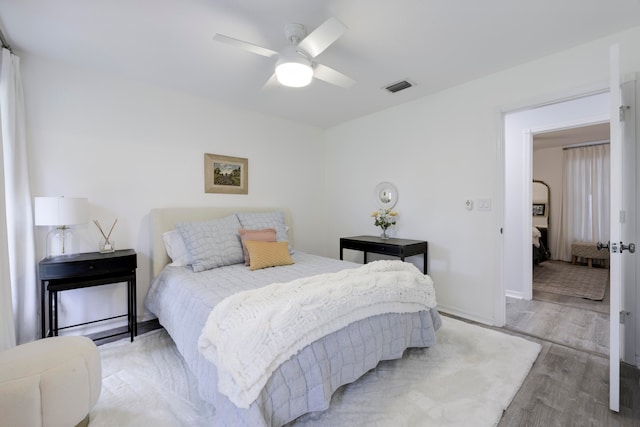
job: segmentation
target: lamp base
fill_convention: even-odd
[[[53,229],[47,234],[47,257],[65,255],[73,253],[73,234],[67,226],[61,226]]]

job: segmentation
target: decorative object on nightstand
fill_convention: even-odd
[[[81,198],[63,197],[35,197],[35,226],[52,226],[56,227],[47,233],[46,257],[58,255],[65,255],[74,253],[73,240],[73,236],[69,227],[72,225],[87,224],[88,220],[88,198]]]
[[[371,216],[374,218],[374,224],[382,230],[380,238],[384,240],[389,239],[387,232],[388,228],[396,224],[397,218],[398,213],[388,208],[386,209],[379,209],[378,211],[374,211]]]
[[[395,185],[389,182],[382,182],[376,186],[374,193],[374,201],[380,209],[392,209],[396,205],[398,198],[398,191]]]
[[[115,251],[115,243],[110,238],[114,228],[117,222],[117,219],[115,219],[108,233],[106,235],[98,220],[93,221],[99,230],[101,234],[104,238],[104,241],[99,241],[99,253],[111,253]]]
[[[381,182],[376,187],[374,193],[374,203],[380,208],[371,215],[374,219],[375,226],[380,227],[382,231],[380,238],[383,239],[389,239],[389,235],[387,233],[387,229],[396,224],[398,212],[392,211],[392,208],[396,205],[398,198],[398,191],[395,185],[389,182]]]

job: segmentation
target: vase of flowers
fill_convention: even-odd
[[[373,212],[371,215],[374,219],[375,226],[380,227],[382,231],[381,235],[381,239],[389,239],[387,232],[388,228],[396,224],[397,218],[398,213],[389,209],[380,209]]]

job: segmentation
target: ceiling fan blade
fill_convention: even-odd
[[[230,37],[219,34],[215,34],[213,38],[215,40],[247,51],[263,56],[267,57],[271,57],[278,54],[278,52],[247,42],[243,41]]]
[[[272,75],[263,86],[261,90],[267,90],[280,86],[275,73],[272,74]]]
[[[347,76],[330,67],[320,64],[316,64],[314,68],[314,77],[318,79],[347,89],[352,87],[356,82],[354,80]]]
[[[320,54],[329,46],[342,36],[346,30],[346,26],[335,17],[331,17],[323,23],[301,41],[298,45],[301,48],[313,58]]]

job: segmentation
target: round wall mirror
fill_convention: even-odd
[[[376,203],[380,208],[389,209],[393,208],[396,204],[398,199],[398,192],[396,186],[389,182],[382,182],[377,185],[374,194],[374,199]]]

